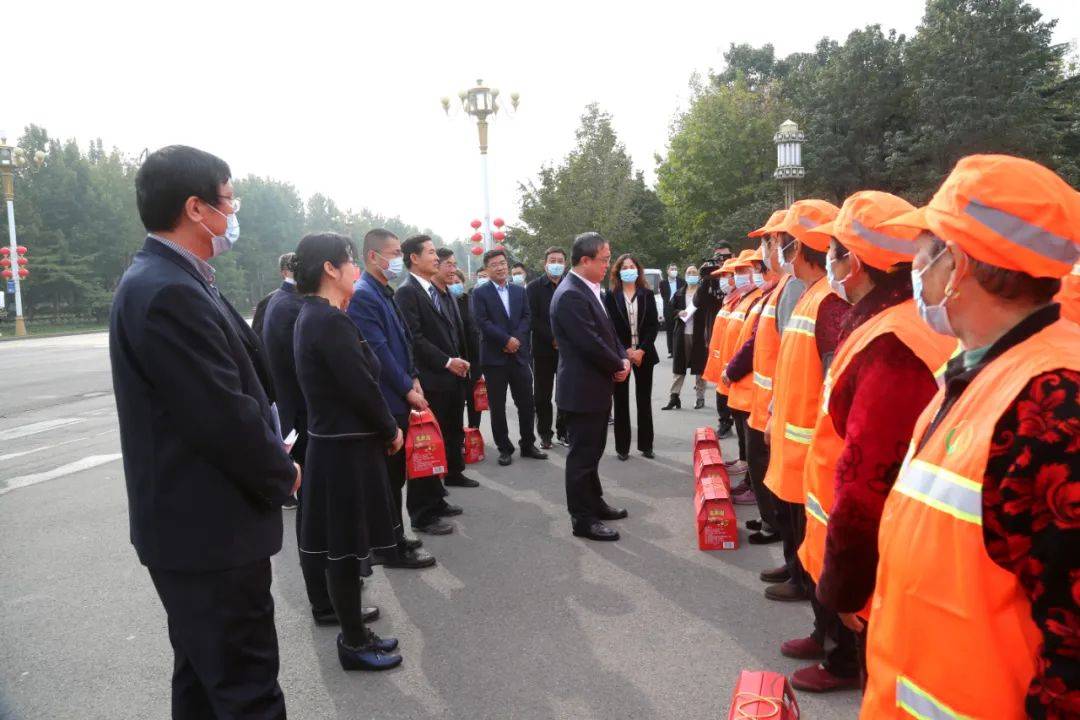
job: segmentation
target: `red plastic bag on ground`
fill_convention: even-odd
[[[465,464],[471,464],[483,461],[485,458],[485,445],[483,437],[478,428],[464,427],[463,456]]]
[[[408,480],[438,475],[445,475],[447,471],[447,461],[444,441],[438,423],[430,410],[411,412],[408,431],[405,442],[405,446]]]
[[[489,410],[489,405],[486,381],[482,376],[476,383],[473,390],[473,406],[476,411],[480,412]]]
[[[742,670],[734,691],[728,720],[800,720],[800,711],[793,690],[784,675],[768,671],[752,671]]]

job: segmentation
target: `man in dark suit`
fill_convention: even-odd
[[[574,535],[594,540],[615,541],[620,535],[602,521],[627,518],[627,510],[612,507],[604,501],[598,468],[606,443],[608,422],[615,383],[625,381],[630,372],[630,363],[602,303],[600,282],[604,279],[611,256],[610,246],[598,233],[590,232],[577,236],[572,247],[573,270],[556,291],[551,304],[552,329],[560,354],[556,398],[557,405],[565,414],[570,449],[566,459],[566,495]]]
[[[530,307],[534,369],[534,394],[536,405],[537,427],[542,449],[552,448],[552,395],[558,360],[558,349],[551,331],[550,314],[550,303],[556,289],[564,274],[566,255],[562,248],[550,246],[545,253],[544,274],[529,283],[526,289]],[[565,444],[565,431],[562,414],[558,413],[555,420],[555,431],[559,440]]]
[[[363,251],[365,267],[346,311],[380,361],[380,390],[402,432],[407,432],[410,412],[424,410],[429,407],[422,390],[413,357],[411,336],[405,320],[395,301],[388,282],[405,274],[400,240],[389,230],[373,229],[364,236]],[[435,565],[435,558],[421,549],[422,541],[406,538],[402,528],[396,550],[378,552],[378,560],[387,567],[419,569]],[[437,479],[424,478],[410,481],[405,507],[411,516],[441,501],[443,490]],[[403,493],[406,483],[406,466],[405,453],[403,449],[387,458],[387,467],[398,518],[403,510]]]
[[[255,309],[252,324],[252,328],[257,336],[262,337],[265,315],[272,298],[283,292],[295,292],[295,282],[290,266],[294,253],[284,253],[279,258],[279,272],[283,281],[282,286],[270,292],[259,301]]]
[[[667,268],[667,278],[659,281],[659,290],[662,301],[663,326],[665,331],[667,346],[668,358],[673,358],[673,330],[675,313],[672,308],[672,301],[676,292],[686,286],[686,281],[679,276],[679,270],[677,265],[673,263]]]
[[[533,428],[534,414],[530,345],[530,315],[525,288],[508,282],[509,268],[508,256],[504,250],[494,249],[484,254],[484,267],[492,281],[473,290],[473,315],[481,334],[481,362],[487,383],[493,437],[499,452],[499,464],[505,466],[511,463],[514,446],[510,441],[507,427],[505,401],[508,385],[518,412],[521,453],[523,457],[546,459],[548,455],[536,448]]]
[[[172,711],[173,718],[286,718],[284,699],[277,681],[279,658],[271,592],[271,556],[280,550],[282,537],[281,505],[300,485],[300,471],[285,450],[272,406],[272,386],[260,350],[260,341],[214,285],[214,270],[206,261],[230,249],[240,235],[229,165],[213,155],[185,146],[169,146],[147,156],[135,180],[139,214],[149,235],[116,289],[110,317],[110,355],[127,489],[131,540],[165,607],[173,652]]]

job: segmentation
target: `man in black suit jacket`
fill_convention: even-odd
[[[672,307],[672,301],[678,290],[686,286],[686,281],[679,276],[679,267],[673,263],[667,268],[667,276],[659,281],[659,290],[662,301],[663,327],[665,331],[668,355],[670,359],[673,355],[673,337],[672,333],[675,313]]]
[[[509,438],[505,411],[506,392],[509,388],[518,411],[521,456],[544,460],[548,456],[536,447],[533,427],[534,415],[530,344],[531,327],[530,314],[525,289],[508,281],[509,263],[505,250],[493,249],[484,254],[484,267],[492,281],[473,290],[472,307],[474,319],[481,332],[481,362],[487,383],[493,437],[499,452],[499,465],[510,465],[514,447]]]
[[[551,330],[550,313],[551,300],[560,281],[564,277],[566,254],[562,248],[550,246],[545,253],[544,274],[529,283],[526,289],[530,308],[534,365],[534,394],[536,410],[537,428],[540,436],[542,449],[552,448],[552,395],[558,362],[558,349]],[[561,442],[565,440],[565,429],[562,414],[558,413],[555,419],[555,432]]]
[[[299,487],[300,471],[286,453],[268,393],[272,388],[256,335],[214,286],[214,271],[206,260],[231,248],[239,233],[229,167],[220,159],[191,147],[169,146],[149,155],[136,175],[137,206],[149,236],[117,287],[110,316],[110,353],[128,497],[131,539],[141,562],[146,565],[164,607],[175,658],[172,680],[173,718],[285,718],[285,704],[277,679],[279,661],[271,592],[271,556],[280,550],[282,537],[281,504]]]
[[[279,272],[283,281],[282,286],[272,291],[261,299],[257,304],[254,313],[252,324],[252,328],[257,336],[262,337],[265,316],[272,298],[283,292],[295,292],[295,281],[290,267],[294,253],[284,253],[279,258]]]
[[[470,364],[461,357],[463,338],[457,322],[455,304],[434,283],[439,267],[439,259],[432,239],[426,235],[417,235],[404,240],[402,251],[408,274],[395,293],[395,300],[405,319],[412,337],[414,355],[421,386],[442,432],[448,463],[448,477],[463,477],[464,464],[462,458],[464,392]],[[409,505],[414,530],[430,534],[448,534],[454,527],[441,518],[462,514],[462,508],[446,503],[441,482],[437,476],[431,479],[409,481],[409,494],[422,487],[424,494],[422,505]]]
[[[551,304],[552,330],[560,352],[556,404],[565,414],[570,449],[566,461],[566,495],[574,535],[595,540],[619,540],[619,534],[602,521],[627,518],[627,510],[614,508],[604,502],[598,467],[606,444],[607,427],[615,383],[625,381],[630,372],[630,363],[602,303],[600,282],[604,279],[611,256],[610,246],[597,232],[581,234],[575,239],[572,250],[573,270],[556,291]]]

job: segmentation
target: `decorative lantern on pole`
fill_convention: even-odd
[[[805,135],[794,122],[789,119],[782,123],[773,139],[777,149],[777,167],[774,173],[774,178],[780,181],[783,187],[785,209],[795,202],[795,184],[805,177],[805,170],[802,165],[801,150],[802,144],[805,140]]]
[[[499,90],[490,88],[484,85],[482,80],[477,80],[477,86],[469,90],[460,92],[458,96],[463,110],[466,114],[476,118],[478,129],[485,214],[483,223],[484,249],[491,249],[492,239],[488,166],[488,118],[496,116],[502,108],[498,103]],[[510,97],[511,103],[511,112],[516,112],[520,98],[519,93],[512,93]],[[445,97],[440,100],[445,113],[450,114],[450,98]]]
[[[3,249],[2,274],[5,280],[12,279],[14,283],[15,305],[16,314],[15,323],[15,334],[22,337],[27,334],[23,312],[21,293],[21,281],[29,275],[28,262],[24,256],[27,252],[26,248],[17,244],[14,210],[14,171],[26,164],[26,157],[22,148],[7,145],[6,133],[0,130],[0,179],[7,208],[7,218],[9,237],[9,247]],[[38,169],[44,164],[45,152],[39,150],[34,153],[33,162]]]

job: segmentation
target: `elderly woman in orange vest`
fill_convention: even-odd
[[[827,276],[835,293],[853,305],[841,331],[841,341],[825,379],[821,403],[804,472],[806,533],[798,555],[815,584],[817,599],[827,610],[840,613],[848,631],[837,631],[841,642],[864,642],[863,623],[854,614],[865,609],[872,594],[877,562],[877,531],[884,499],[895,480],[916,420],[937,390],[935,376],[956,348],[956,341],[933,332],[920,318],[912,298],[910,269],[918,231],[910,228],[881,227],[881,223],[915,209],[900,197],[877,191],[861,191],[847,199],[835,220],[811,231],[828,239]],[[793,673],[792,684],[802,690],[823,691],[853,686],[857,678],[837,676],[824,666],[816,664]]]
[[[908,454],[884,506],[879,535],[879,563],[868,631],[868,683],[860,717],[864,720],[899,718],[1060,718],[1080,716],[1080,688],[1077,683],[1080,611],[1080,326],[1060,318],[1060,306],[1051,300],[1080,256],[1080,195],[1049,170],[1033,162],[1007,156],[979,155],[962,159],[926,207],[889,222],[922,230],[912,272],[915,299],[924,320],[939,334],[958,337],[963,353],[948,363],[943,386],[917,421]]]

